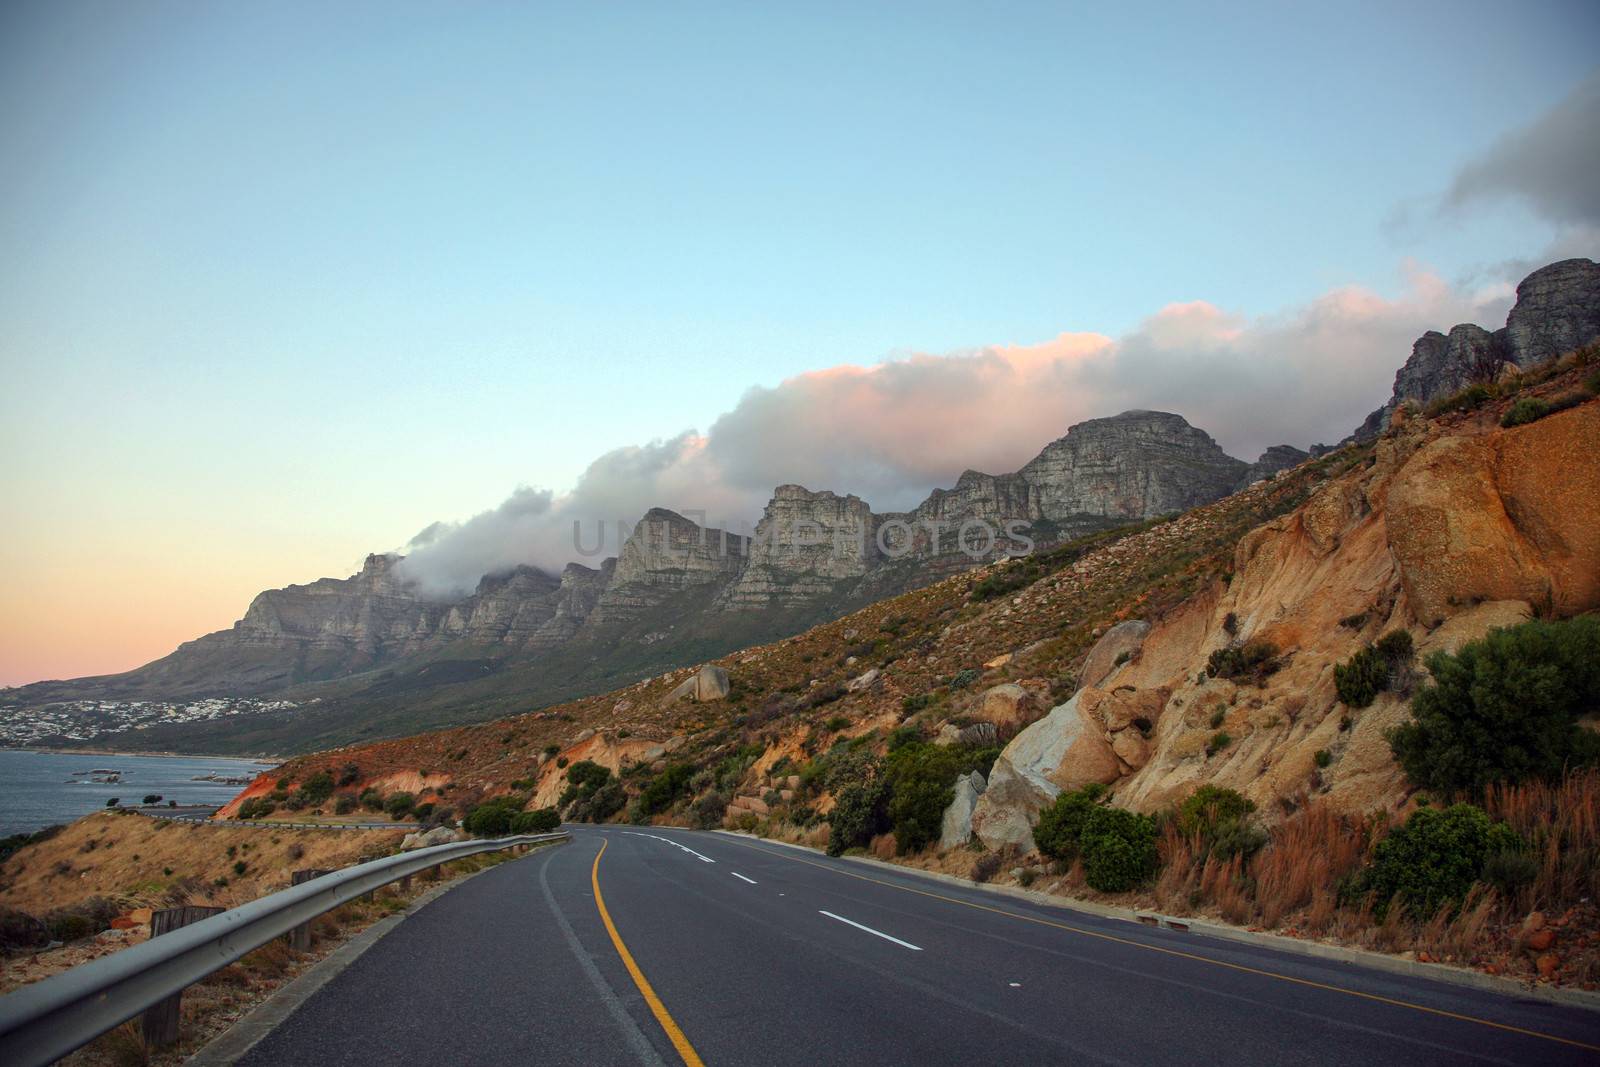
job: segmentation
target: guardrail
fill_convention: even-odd
[[[409,831],[424,829],[415,824],[389,822],[385,823],[365,822],[343,823],[290,822],[274,820],[248,820],[231,818],[223,821],[213,821],[208,811],[203,817],[196,814],[169,813],[165,810],[148,810],[133,808],[120,809],[145,817],[198,825],[219,826],[230,828],[296,829],[365,830],[388,830],[401,829]]]
[[[565,832],[486,840],[454,842],[390,856],[329,873],[68,970],[0,997],[0,1062],[10,1067],[43,1067],[276,938],[355,898],[443,863],[482,853],[569,839]]]

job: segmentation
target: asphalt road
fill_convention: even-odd
[[[482,873],[419,910],[315,994],[239,1062],[250,1065],[539,1064],[942,1064],[946,1063],[1271,1064],[1600,1064],[1600,1013],[1488,993],[1111,919],[1104,920],[771,844],[715,834],[647,828],[573,827],[574,840]]]

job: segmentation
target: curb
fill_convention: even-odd
[[[1019,887],[984,884],[953,875],[904,866],[864,856],[841,856],[836,859],[1026,901],[1067,911],[1120,920],[1290,953],[1499,994],[1600,1012],[1600,992],[1540,985],[1445,964],[1424,963],[1376,952],[1254,931],[1206,920],[1190,919],[1057,896]],[[826,854],[811,847],[718,828],[712,832],[800,850],[817,855]]]
[[[183,1061],[185,1067],[229,1067],[245,1056],[309,999],[409,916],[449,891],[494,868],[490,867],[472,872],[435,887],[413,899],[403,911],[384,917],[364,929],[259,1003],[227,1029]],[[569,843],[571,838],[550,843],[555,846]],[[543,849],[534,847],[527,855],[534,855]]]

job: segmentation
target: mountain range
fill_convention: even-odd
[[[608,689],[782,636],[1000,557],[1205,505],[1307,460],[1312,453],[1287,445],[1273,446],[1252,464],[1230,456],[1206,433],[1172,412],[1132,411],[1076,424],[1014,473],[994,475],[970,470],[907,513],[876,513],[860,497],[779,485],[750,538],[698,525],[672,510],[653,508],[638,521],[617,555],[592,566],[571,562],[558,576],[527,565],[483,576],[470,595],[429,597],[406,579],[397,555],[370,554],[358,574],[261,592],[234,626],[187,642],[168,656],[126,673],[25,686],[6,693],[7,702],[24,707],[71,700],[178,700],[221,695],[285,697],[300,705],[292,711],[142,730],[118,744],[147,749],[294,751],[501,715]],[[1428,403],[1487,373],[1531,365],[1600,338],[1600,265],[1577,258],[1540,268],[1522,282],[1505,327],[1492,333],[1470,323],[1420,337],[1396,377],[1392,394],[1351,436],[1370,440],[1405,402]],[[961,525],[977,519],[1000,536],[965,545],[958,544]]]

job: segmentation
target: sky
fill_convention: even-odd
[[[907,506],[967,468],[1013,470],[1075,422],[1139,406],[1178,411],[1245,459],[1271,444],[1337,440],[1383,400],[1416,335],[1467,320],[1498,327],[1526,271],[1559,257],[1600,254],[1600,9],[1591,3],[1171,4],[239,4],[12,0],[0,21],[0,685],[129,669],[238,618],[257,590],[354,572],[366,552],[401,550],[421,587],[448,596],[495,567],[571,559],[571,521],[630,521],[651,504],[752,524],[777,483],[857,493],[881,510]]]

